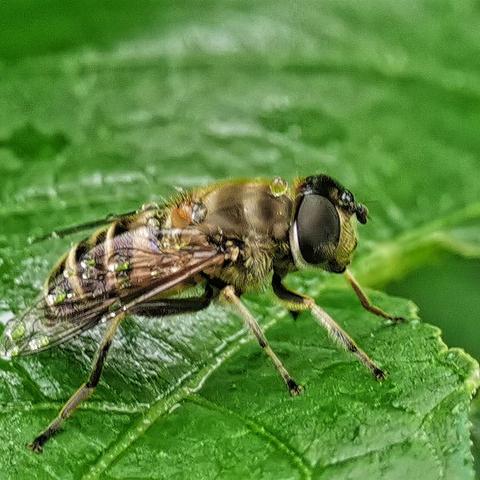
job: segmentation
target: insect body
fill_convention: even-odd
[[[260,288],[270,283],[279,300],[292,312],[310,310],[317,322],[325,328],[331,336],[360,360],[378,380],[386,376],[334,320],[310,298],[288,290],[281,281],[287,273],[306,267],[314,267],[337,273],[344,273],[359,297],[363,306],[373,313],[394,320],[401,320],[389,315],[371,303],[347,268],[357,243],[354,217],[361,223],[367,222],[367,209],[355,200],[351,193],[327,175],[318,175],[299,180],[292,188],[282,179],[226,182],[189,192],[160,207],[153,205],[113,218],[91,236],[74,246],[54,267],[37,302],[28,310],[8,324],[2,338],[3,356],[28,355],[61,343],[103,321],[109,324],[96,355],[89,378],[72,396],[55,419],[29,446],[35,451],[41,451],[44,444],[60,427],[80,403],[91,395],[99,381],[104,362],[117,327],[128,313],[157,317],[201,310],[219,297],[230,304],[243,319],[275,366],[292,395],[300,394],[302,389],[293,379],[271,348],[260,326],[239,298],[243,292]],[[178,292],[200,284],[205,292],[199,297],[178,298]],[[57,234],[72,233],[71,228]]]

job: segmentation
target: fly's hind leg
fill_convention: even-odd
[[[57,433],[64,421],[70,417],[77,407],[93,393],[100,379],[104,363],[111,345],[113,337],[119,325],[123,319],[124,314],[120,314],[112,319],[109,324],[92,365],[92,369],[88,379],[69,399],[56,417],[43,432],[38,435],[28,446],[31,450],[38,453],[42,452],[44,444],[53,436]]]
[[[216,293],[211,286],[207,284],[203,295],[198,297],[182,298],[171,299],[167,298],[152,301],[142,304],[135,308],[134,313],[148,317],[158,317],[193,312],[199,311],[208,307],[215,296]]]
[[[369,357],[364,351],[360,349],[354,341],[328,314],[325,310],[315,304],[314,300],[291,291],[284,286],[279,275],[274,273],[272,282],[272,286],[275,294],[290,311],[294,310],[298,311],[309,310],[318,324],[327,330],[330,337],[336,341],[348,351],[355,355],[362,364],[371,371],[372,375],[378,380],[383,380],[386,375]]]
[[[294,396],[301,394],[303,390],[301,386],[297,384],[286,369],[281,361],[272,349],[267,340],[261,327],[253,316],[241,301],[232,286],[226,286],[221,293],[223,298],[234,307],[237,314],[242,317],[245,323],[257,339],[259,344],[271,360],[285,383],[291,395]]]
[[[347,280],[353,289],[360,301],[362,306],[368,311],[376,315],[392,321],[398,323],[406,321],[403,317],[391,315],[372,303],[371,301],[351,272],[347,269],[345,272],[345,276]]]

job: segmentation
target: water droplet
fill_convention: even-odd
[[[130,263],[127,261],[126,261],[122,263],[115,264],[115,272],[122,272],[126,271],[130,269]]]
[[[153,203],[147,203],[142,205],[141,210],[142,211],[152,210],[155,209],[159,209],[159,205],[157,203],[151,202]]]
[[[207,214],[207,209],[205,205],[203,203],[199,202],[195,202],[192,206],[192,221],[195,223],[201,223],[205,218]]]
[[[47,295],[46,300],[47,304],[50,306],[55,306],[59,305],[63,303],[67,297],[67,294],[67,293],[62,291],[56,294],[51,294]],[[68,298],[72,298],[70,297],[68,297]]]
[[[29,349],[33,350],[37,350],[47,346],[49,343],[49,338],[45,336],[40,336],[42,337],[35,338],[31,340],[28,344]]]
[[[285,180],[280,177],[275,177],[271,183],[270,186],[270,190],[273,195],[273,196],[278,197],[285,194],[287,192],[288,188],[288,184]]]
[[[85,262],[88,267],[92,267],[92,268],[96,266],[96,262],[95,259],[87,258],[85,261]]]
[[[67,297],[67,294],[64,292],[62,292],[58,294],[55,299],[55,305],[58,305],[64,302],[64,301]],[[69,295],[71,295],[70,293]]]
[[[19,322],[19,323],[11,333],[10,337],[11,335],[12,340],[17,341],[21,339],[25,334],[25,324],[24,326],[23,322]]]

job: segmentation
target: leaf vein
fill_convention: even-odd
[[[206,379],[226,361],[236,353],[247,339],[247,333],[243,328],[233,335],[223,349],[214,353],[203,367],[193,369],[188,373],[164,395],[158,398],[145,412],[141,419],[133,420],[127,431],[99,456],[95,462],[83,476],[82,480],[89,480],[100,478],[107,468],[132,444],[142,435],[160,418],[167,414],[187,397],[201,389]],[[273,319],[264,326],[265,331],[274,325],[277,321]]]
[[[213,402],[198,394],[187,397],[186,401],[196,404],[205,408],[231,416],[243,423],[247,428],[259,437],[271,444],[275,448],[285,454],[291,462],[299,471],[303,478],[307,479],[311,479],[312,475],[311,465],[303,456],[284,440],[271,431],[266,427],[257,421],[245,417],[230,409],[221,406]]]

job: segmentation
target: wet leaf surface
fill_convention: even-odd
[[[383,285],[446,251],[471,257],[479,257],[480,221],[478,167],[480,104],[478,7],[475,2],[321,2],[226,3],[206,2],[201,8],[178,3],[169,8],[154,2],[140,1],[134,13],[124,1],[122,9],[91,1],[72,11],[54,0],[43,22],[32,22],[21,36],[17,26],[27,11],[32,18],[42,18],[40,3],[14,1],[4,6],[8,27],[0,30],[0,320],[20,311],[35,295],[51,265],[69,244],[69,240],[28,245],[27,238],[64,226],[132,209],[148,201],[158,201],[175,191],[226,177],[282,175],[288,178],[322,171],[337,177],[368,204],[373,220],[360,230],[361,242],[354,269],[368,285]],[[336,287],[329,277],[300,274],[290,282],[313,295],[391,375],[382,385],[375,382],[345,353],[336,350],[306,314],[294,322],[274,305],[270,295],[250,297],[250,305],[266,326],[275,349],[306,388],[304,397],[289,399],[275,373],[252,340],[248,342],[238,320],[217,307],[197,315],[154,321],[131,318],[118,336],[98,391],[39,457],[30,455],[23,445],[45,425],[85,377],[100,332],[37,356],[0,364],[0,460],[4,478],[185,478],[241,478],[407,478],[411,472],[426,478],[473,478],[468,419],[469,398],[478,380],[475,363],[458,350],[446,350],[434,327],[416,322],[392,328],[362,311],[350,293]],[[413,313],[409,302],[376,294],[383,307]]]
[[[317,299],[390,374],[386,382],[378,383],[348,354],[336,349],[306,313],[295,322],[275,305],[270,295],[256,296],[248,303],[267,328],[272,345],[307,391],[301,397],[291,398],[256,344],[242,329],[240,322],[217,306],[194,316],[169,318],[157,321],[143,319],[129,320],[115,342],[103,379],[94,397],[80,409],[58,437],[52,440],[41,457],[33,455],[23,445],[52,418],[70,392],[81,383],[88,370],[87,356],[92,354],[95,335],[62,348],[1,365],[4,382],[1,392],[3,471],[10,478],[35,470],[39,476],[62,478],[180,478],[188,474],[199,478],[259,476],[263,478],[347,478],[361,474],[375,477],[386,471],[389,478],[402,478],[406,471],[423,471],[425,478],[465,478],[472,473],[468,437],[468,408],[478,366],[459,350],[447,350],[440,340],[438,329],[418,322],[412,304],[376,293],[375,298],[383,307],[410,316],[410,324],[391,326],[363,311],[349,291],[326,288]]]

